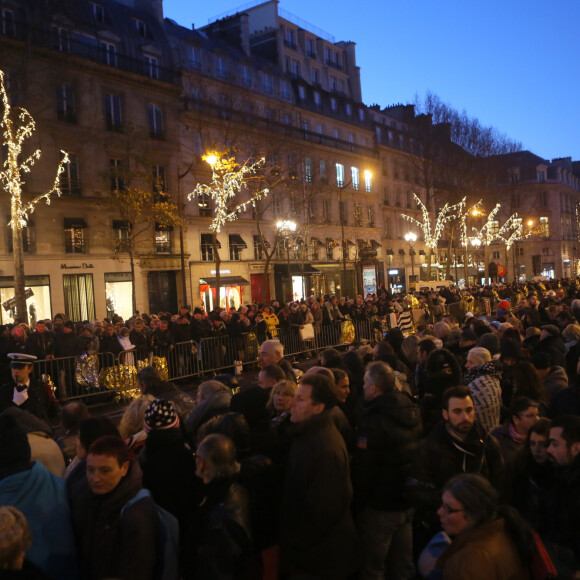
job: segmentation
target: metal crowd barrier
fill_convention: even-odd
[[[61,402],[78,399],[84,400],[88,404],[133,397],[138,393],[137,372],[143,367],[152,365],[159,369],[168,380],[209,377],[214,374],[233,373],[237,369],[253,367],[257,362],[261,342],[268,339],[269,335],[261,335],[251,332],[233,336],[228,335],[204,338],[199,342],[188,341],[176,344],[173,348],[155,348],[151,350],[128,350],[116,355],[112,353],[64,357],[48,360],[35,361],[35,378],[49,377],[55,388],[55,395]],[[347,332],[341,322],[326,324],[315,330],[314,339],[301,340],[298,328],[279,329],[277,338],[284,346],[285,356],[307,355],[329,348],[345,347],[355,341],[375,341],[379,338],[370,320],[352,321],[352,326]]]

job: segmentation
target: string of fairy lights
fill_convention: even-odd
[[[482,208],[482,199],[467,209],[467,197],[455,204],[446,203],[433,218],[422,200],[414,193],[416,203],[422,214],[422,220],[405,214],[401,217],[420,228],[423,234],[425,245],[437,255],[438,244],[446,225],[454,221],[459,222],[460,244],[467,249],[473,240],[478,240],[480,245],[488,246],[497,240],[503,242],[509,252],[514,243],[530,237],[533,233],[532,229],[524,231],[522,222],[517,213],[512,214],[500,227],[496,217],[502,205],[498,203],[490,213],[486,217]],[[485,216],[486,220],[480,229],[472,226],[471,231],[476,235],[468,236],[468,218],[470,216]]]
[[[212,169],[212,179],[210,184],[198,183],[192,192],[187,195],[189,200],[195,197],[204,198],[208,195],[214,202],[214,215],[210,224],[210,229],[216,233],[220,232],[222,227],[228,222],[236,220],[239,214],[245,212],[248,208],[256,206],[256,202],[268,195],[269,189],[265,188],[260,190],[250,191],[250,198],[236,203],[232,208],[230,204],[247,184],[249,178],[257,173],[259,168],[263,166],[266,160],[264,157],[253,163],[246,162],[242,165],[238,164],[235,158],[220,158],[214,155],[204,157]]]
[[[13,121],[13,115],[8,94],[5,87],[5,74],[0,69],[0,96],[2,103],[2,116],[0,123],[2,130],[2,144],[6,152],[6,156],[0,175],[0,182],[4,190],[10,195],[11,203],[11,218],[8,225],[13,229],[24,229],[36,207],[42,200],[49,206],[52,194],[62,196],[60,185],[61,176],[69,159],[66,152],[61,151],[62,157],[58,165],[56,175],[51,188],[45,192],[34,197],[29,201],[23,201],[22,192],[25,183],[24,176],[30,172],[35,163],[41,156],[41,150],[37,149],[27,157],[22,159],[24,144],[34,133],[36,127],[33,117],[24,107],[15,109],[17,122]]]

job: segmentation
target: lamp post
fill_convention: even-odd
[[[295,232],[297,227],[296,223],[290,220],[283,220],[276,223],[277,230],[279,235],[284,238],[287,258],[287,271],[288,281],[290,289],[290,296],[292,299],[292,281],[290,269],[290,244],[289,246],[290,239]]]
[[[472,238],[471,240],[471,244],[475,251],[478,251],[481,246],[482,243],[480,239],[478,238]],[[477,265],[476,268],[477,270]]]
[[[409,253],[411,260],[411,267],[413,282],[415,281],[414,266],[414,259],[415,253],[413,248],[415,243],[417,239],[417,235],[413,232],[409,232],[403,237],[409,245]]]

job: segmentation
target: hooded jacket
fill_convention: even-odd
[[[500,424],[500,414],[502,401],[501,380],[502,374],[501,367],[501,363],[494,361],[490,361],[477,366],[466,372],[464,379],[464,383],[470,389],[476,413],[476,418],[487,433],[491,433],[494,428]]]

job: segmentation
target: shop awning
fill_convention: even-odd
[[[212,234],[201,234],[201,244],[202,246],[213,247],[212,238]],[[220,241],[216,238],[216,245],[218,249],[221,249],[221,245]]]
[[[366,240],[358,239],[356,241],[357,246],[358,244],[359,249],[365,247],[367,244]]]
[[[311,237],[311,241],[312,245],[324,246],[322,245],[324,245],[322,241],[319,238],[315,237]]]
[[[419,255],[426,255],[425,251],[422,249],[419,250]]]
[[[355,243],[350,240],[346,239],[345,238],[344,243],[348,246],[355,246]]]
[[[155,225],[155,230],[158,231],[173,231],[173,226],[169,225],[167,225],[156,222]]]
[[[220,279],[220,286],[233,286],[250,285],[250,282],[244,278],[240,276],[221,276]],[[216,282],[216,277],[207,277],[200,280],[200,284],[207,284],[210,286],[215,286]]]
[[[246,249],[247,248],[247,244],[246,243],[240,235],[236,234],[230,234],[229,237],[229,242],[230,246],[236,246],[240,248]]]
[[[391,249],[387,249],[387,255],[391,255],[390,256],[394,255],[394,251]]]
[[[113,229],[128,229],[129,223],[125,220],[113,220],[112,225]]]
[[[374,249],[376,249],[382,247],[380,243],[373,239],[371,239],[370,242],[371,247]]]
[[[398,253],[401,255],[405,255],[405,250],[401,248],[402,249],[399,249]]]
[[[319,274],[322,272],[310,264],[300,264],[292,263],[288,266],[287,264],[275,264],[274,268],[275,274],[281,273],[286,274],[289,268],[291,275],[312,275]]]

